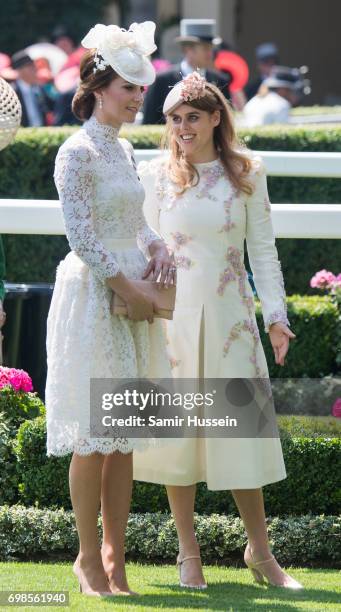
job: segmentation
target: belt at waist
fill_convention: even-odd
[[[138,248],[137,243],[135,238],[99,238],[99,240],[105,247],[105,248],[114,250],[131,249]]]

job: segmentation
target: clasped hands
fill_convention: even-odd
[[[153,301],[137,288],[122,273],[118,273],[115,277],[108,279],[108,284],[110,288],[121,296],[127,305],[128,318],[133,321],[146,321],[153,323],[155,310]],[[142,279],[148,279],[154,281],[158,280],[162,286],[168,287],[172,284],[176,284],[176,268],[173,255],[169,253],[165,243],[161,240],[155,240],[149,247],[149,251],[151,258],[144,272]]]

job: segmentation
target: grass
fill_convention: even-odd
[[[9,562],[0,564],[0,588],[4,590],[64,590],[70,593],[70,610],[89,612],[100,610],[112,610],[112,612],[151,612],[155,610],[166,612],[176,612],[192,610],[227,612],[291,612],[295,610],[307,612],[340,612],[341,590],[339,570],[290,569],[290,573],[305,586],[305,590],[298,592],[273,587],[268,587],[255,584],[248,570],[213,566],[205,567],[205,575],[210,587],[205,591],[197,592],[190,590],[186,591],[178,586],[176,568],[172,566],[151,566],[128,563],[128,572],[131,588],[139,592],[141,596],[132,598],[122,597],[112,600],[93,599],[79,594],[77,584],[72,572],[70,563],[25,563]],[[20,610],[46,610],[46,607],[21,607]]]

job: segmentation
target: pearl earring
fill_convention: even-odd
[[[101,97],[99,100],[99,108],[102,109],[103,107],[103,101]]]

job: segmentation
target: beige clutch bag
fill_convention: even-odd
[[[173,312],[175,307],[176,289],[176,285],[170,285],[168,289],[162,287],[160,283],[147,280],[136,280],[131,281],[136,287],[140,291],[153,301],[154,305],[154,316],[160,318],[169,319],[169,320],[173,319]],[[121,297],[117,294],[113,293],[113,296],[111,306],[111,312],[115,315],[127,315],[127,306]]]

